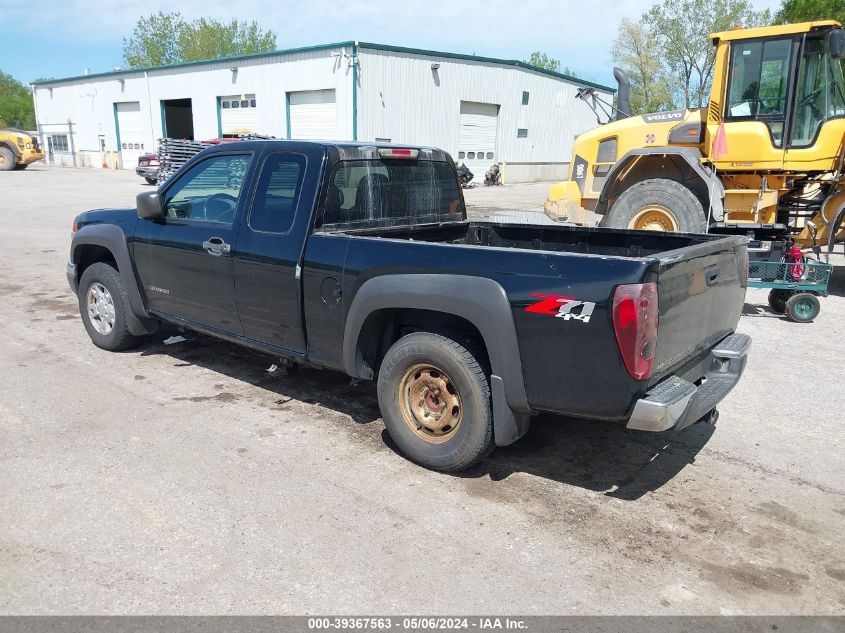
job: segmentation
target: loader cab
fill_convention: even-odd
[[[720,125],[724,126],[726,147],[723,155],[713,156],[720,169],[731,170],[781,170],[790,158],[790,152],[815,146],[825,122],[845,117],[845,90],[841,60],[845,54],[845,35],[837,22],[828,21],[792,25],[736,30],[711,36],[717,47],[713,86],[707,117],[709,139],[711,143]],[[835,151],[823,148],[824,157],[837,151],[841,135]],[[802,158],[820,159],[820,155],[808,156]]]

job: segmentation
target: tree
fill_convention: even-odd
[[[276,37],[275,32],[262,30],[254,20],[250,22],[233,19],[226,24],[216,20],[203,18],[190,22],[185,21],[179,12],[167,13],[160,12],[138,20],[130,37],[124,39],[124,62],[131,68],[165,65],[237,55],[271,51],[276,49]]]
[[[845,2],[841,0],[784,0],[780,9],[776,15],[776,22],[782,24],[829,19],[837,20],[841,23],[845,23]]]
[[[642,23],[623,18],[619,26],[618,33],[611,49],[611,57],[627,75],[631,82],[631,114],[641,114],[674,108],[671,85],[662,67],[659,47],[655,38]]]
[[[123,39],[124,50],[123,55],[126,65],[131,68],[167,65],[184,61],[179,48],[179,36],[186,27],[186,23],[178,12],[166,14],[160,11],[156,14],[140,18],[137,22],[130,37]]]
[[[179,38],[179,47],[184,61],[190,61],[245,54],[251,54],[275,50],[276,46],[276,35],[271,31],[263,31],[256,22],[241,22],[234,18],[227,24],[202,18],[186,26],[182,31]]]
[[[545,52],[536,51],[531,54],[529,58],[523,61],[523,63],[539,68],[555,72],[560,72],[560,61],[547,55]]]
[[[528,59],[523,60],[523,63],[532,66],[542,69],[566,75],[570,77],[577,78],[577,73],[568,66],[561,66],[560,61],[551,57],[544,52],[534,51]]]
[[[12,126],[30,130],[34,129],[36,124],[32,97],[29,89],[11,76],[0,71],[0,127]]]
[[[667,68],[680,81],[675,85],[678,99],[686,108],[703,106],[709,96],[716,51],[708,37],[710,33],[732,29],[736,26],[757,26],[771,22],[771,15],[768,10],[756,11],[748,0],[663,0],[643,15],[642,22],[648,25],[656,40]]]

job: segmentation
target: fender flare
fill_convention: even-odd
[[[618,178],[635,158],[643,156],[677,156],[684,160],[693,171],[701,180],[708,191],[712,190],[711,202],[713,219],[720,221],[724,218],[724,187],[720,179],[714,177],[700,162],[701,154],[700,150],[690,147],[654,147],[650,148],[639,148],[628,151],[613,165],[609,171],[601,193],[597,202],[597,206],[606,205],[613,185]]]
[[[516,330],[510,304],[505,291],[496,281],[481,277],[445,274],[398,274],[375,277],[365,282],[357,292],[347,313],[343,343],[343,362],[346,373],[357,378],[372,379],[372,371],[363,364],[358,348],[359,337],[365,321],[373,312],[383,309],[417,309],[440,312],[462,318],[473,324],[481,333],[491,365],[491,389],[493,400],[495,438],[497,446],[510,444],[527,432],[530,409],[526,394]]]
[[[73,237],[71,248],[71,262],[75,264],[79,263],[79,253],[82,246],[91,245],[103,247],[111,253],[118,267],[118,272],[127,294],[131,310],[128,320],[130,332],[137,335],[149,333],[155,331],[157,322],[146,311],[135,274],[125,235],[120,227],[108,224],[94,224],[81,227]]]

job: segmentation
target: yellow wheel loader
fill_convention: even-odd
[[[0,129],[0,171],[9,171],[15,169],[24,169],[30,164],[44,158],[45,154],[37,139],[26,132],[13,128]]]
[[[845,87],[841,61],[845,56],[845,33],[837,21],[814,22],[737,30],[711,34],[716,54],[710,101],[706,107],[631,116],[626,77],[617,72],[620,88],[617,99],[617,119],[581,135],[575,140],[568,181],[552,185],[544,208],[551,218],[584,225],[587,209],[601,216],[599,224],[607,227],[688,232],[747,233],[760,240],[772,240],[791,235],[801,247],[826,245],[831,252],[835,241],[845,240],[845,142]]]

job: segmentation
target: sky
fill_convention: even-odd
[[[653,4],[654,0],[397,0],[179,0],[0,0],[0,70],[25,83],[41,78],[57,78],[108,71],[122,65],[122,38],[129,35],[138,18],[161,10],[168,12],[177,7],[185,18],[209,17],[223,19],[257,20],[261,27],[276,32],[278,49],[350,40],[355,40],[509,59],[526,59],[535,50],[544,51],[585,79],[614,86],[609,50],[622,16],[637,19]],[[754,0],[756,8],[778,8],[780,0]]]

